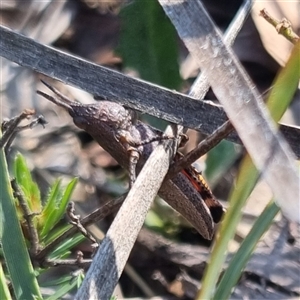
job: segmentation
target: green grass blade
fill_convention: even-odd
[[[64,276],[50,280],[45,281],[41,283],[41,287],[51,287],[55,286],[62,285],[69,282],[73,278],[72,275],[66,275]],[[48,276],[51,277],[51,275]]]
[[[230,205],[221,224],[215,246],[213,249],[208,266],[209,266],[206,270],[200,293],[196,299],[209,299],[211,298],[223,264],[225,260],[225,256],[227,251],[227,246],[229,242],[234,235],[237,225],[240,220],[242,213],[242,209],[245,203],[253,189],[256,183],[258,175],[258,172],[252,163],[251,157],[247,155],[242,162],[236,183],[236,186],[230,197]]]
[[[181,78],[179,73],[178,54],[178,44],[176,32],[169,19],[165,15],[162,8],[157,1],[134,1],[129,5],[124,7],[120,14],[122,22],[123,23],[118,51],[121,55],[125,66],[133,68],[139,72],[141,78],[164,86],[170,88],[175,89],[179,87],[181,83]]]
[[[300,40],[294,47],[290,57],[285,67],[281,70],[276,79],[273,87],[269,94],[267,102],[267,106],[274,120],[277,122],[280,120],[290,103],[298,86],[300,77]]]
[[[33,180],[25,159],[20,153],[18,153],[14,161],[14,174],[16,178],[18,184],[23,192],[25,196],[25,200],[27,201],[27,204],[31,211],[35,213],[39,213],[41,210],[41,206],[42,208],[41,202],[40,191],[37,185]]]
[[[273,220],[279,211],[279,208],[272,200],[266,207],[255,223],[251,230],[230,262],[229,266],[222,277],[215,294],[213,299],[225,299],[229,298],[232,288],[238,281],[241,273],[249,259],[257,244],[262,235],[267,231],[271,224]]]
[[[61,245],[56,248],[51,254],[48,255],[49,259],[55,259],[62,258],[62,256],[65,256],[65,253],[80,243],[84,241],[85,237],[81,234],[76,234],[75,236],[61,243]]]
[[[2,299],[11,300],[12,298],[10,294],[9,290],[5,276],[5,275],[3,271],[2,264],[0,264],[0,299]]]
[[[63,284],[61,286],[54,294],[47,298],[45,299],[49,300],[53,300],[62,299],[63,296],[72,290],[77,287],[77,278],[71,278],[73,277],[68,276],[68,278],[70,277],[70,279]]]
[[[14,165],[14,174],[16,178],[18,184],[19,184],[23,191],[26,196],[29,194],[30,188],[30,183],[32,180],[30,172],[24,159],[22,155],[21,154],[17,154],[15,158]]]
[[[210,262],[207,269],[206,269],[201,291],[200,291],[196,299],[211,299],[214,293],[216,284],[224,262],[228,243],[233,236],[238,222],[240,219],[242,214],[241,210],[254,186],[259,174],[252,162],[248,154],[242,163],[238,177],[236,186],[230,197],[230,206],[220,227],[219,236],[212,252]],[[295,91],[284,93],[292,87],[296,89],[298,85],[300,74],[300,55],[299,57],[300,41],[293,50],[290,58],[286,65],[286,67],[282,69],[277,78],[274,85],[274,92],[271,92],[267,102],[270,113],[276,122],[278,122],[288,107]],[[244,260],[244,264],[246,261],[246,256]],[[231,290],[232,287],[226,287]],[[273,220],[269,220],[270,224]]]
[[[61,179],[57,179],[51,186],[46,200],[44,206],[43,210],[41,214],[40,220],[40,224],[38,225],[44,226],[44,223],[47,218],[50,214],[55,208],[57,204],[56,204],[61,195],[61,188],[60,190],[61,184]]]
[[[60,180],[56,180],[50,190],[50,193],[46,201],[46,204],[39,218],[39,226],[41,229],[40,233],[40,237],[43,242],[45,238],[46,238],[50,230],[54,227],[55,223],[54,224],[55,215],[57,208],[57,204],[60,200],[62,194],[61,185],[61,180],[59,179]]]
[[[64,224],[58,227],[53,228],[47,235],[43,240],[44,244],[47,245],[49,244],[67,231],[71,226],[70,224]]]
[[[9,176],[6,161],[3,150],[0,150],[0,188],[1,192],[0,211],[0,239],[7,269],[10,275],[16,299],[41,299],[39,288],[25,243],[18,218],[9,178]]]
[[[218,299],[221,295],[225,299],[229,297],[232,287],[235,285],[239,278],[241,273],[249,259],[251,254],[254,250],[255,246],[263,234],[269,227],[276,214],[278,213],[279,209],[272,200],[257,220],[239,249],[232,259],[220,282],[215,294],[214,299]],[[300,60],[299,49],[300,43],[298,43],[298,48],[295,47],[288,62],[287,62],[286,66],[279,74],[268,98],[267,105],[272,114],[273,118],[277,121],[281,118],[284,112],[287,108],[291,100],[298,85],[300,74]]]
[[[44,225],[41,234],[41,238],[44,239],[50,231],[55,225],[63,216],[66,210],[67,205],[69,201],[73,191],[79,179],[75,178],[74,179],[70,181],[62,195],[61,199],[60,200],[58,196],[61,195],[61,192],[57,193],[54,194],[58,197],[55,197],[51,198],[47,207],[47,211],[43,214],[44,221]]]
[[[56,216],[57,220],[55,221],[57,222],[62,218],[66,210],[68,204],[70,200],[72,194],[75,188],[78,181],[78,178],[73,178],[66,187],[61,200],[59,203]]]

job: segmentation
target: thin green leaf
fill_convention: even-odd
[[[21,154],[17,154],[14,163],[14,174],[16,178],[18,184],[22,187],[23,191],[26,195],[27,196],[30,190],[30,183],[32,180],[30,172],[25,161],[25,160]]]
[[[77,288],[78,290],[81,285],[85,277],[84,273],[82,271],[77,277]]]
[[[47,298],[45,299],[50,300],[62,299],[63,295],[64,297],[65,295],[76,287],[77,287],[77,276],[76,278],[72,278],[71,280],[65,282],[54,294]]]
[[[7,283],[7,279],[6,281],[5,275],[3,271],[2,264],[0,264],[0,293],[1,299],[11,300],[12,298],[10,294],[9,289]]]
[[[18,218],[9,178],[9,176],[6,161],[2,148],[0,151],[0,188],[1,192],[0,197],[0,240],[7,268],[10,275],[16,299],[42,299],[38,285],[27,249]]]
[[[63,257],[61,256],[65,256],[65,253],[83,241],[84,241],[85,237],[81,234],[76,234],[76,235],[69,239],[65,241],[50,254],[49,257],[51,259],[57,259]]]
[[[57,199],[61,198],[62,191],[61,190],[61,179],[59,178],[60,179],[56,179],[54,183],[50,187],[46,201],[44,203],[44,207],[42,213],[45,216],[47,216],[51,210],[52,211],[54,207],[55,209],[56,204],[59,200]]]
[[[57,179],[50,189],[50,192],[48,197],[46,201],[46,205],[38,219],[38,222],[40,230],[39,232],[41,241],[44,241],[47,236],[48,236],[49,232],[55,225],[54,220],[55,222],[55,211],[57,208],[57,203],[60,201],[62,193],[61,186],[61,179]]]
[[[67,224],[63,224],[62,226],[56,227],[55,227],[51,230],[48,233],[43,240],[44,244],[47,245],[57,238],[61,235],[71,227],[71,225]]]
[[[236,183],[236,187],[232,191],[230,197],[230,205],[221,224],[215,246],[213,249],[208,266],[209,266],[206,270],[200,293],[196,299],[210,299],[213,293],[215,285],[218,279],[225,257],[227,250],[227,245],[234,235],[237,225],[241,218],[243,207],[254,187],[258,176],[258,172],[254,166],[250,157],[247,155],[242,162]]]
[[[267,106],[274,120],[277,122],[279,121],[288,107],[298,87],[300,76],[300,41],[294,46],[294,47],[290,57],[285,67],[281,70],[276,79],[273,87],[269,94],[267,102]]]
[[[251,230],[246,237],[238,250],[230,262],[229,266],[223,275],[221,280],[219,284],[213,299],[225,299],[229,298],[233,286],[239,281],[240,275],[249,259],[257,244],[262,235],[267,231],[276,215],[279,211],[279,208],[272,200],[266,207],[253,226]]]
[[[25,196],[25,200],[26,200],[29,207],[32,212],[39,213],[41,210],[42,205],[41,202],[40,191],[37,185],[33,180],[25,159],[19,152],[16,156],[14,163],[14,174],[16,178],[18,184],[23,192]]]
[[[56,206],[56,204],[59,200],[61,196],[61,188],[60,190],[61,184],[61,179],[57,179],[51,186],[46,200],[44,204],[44,207],[42,212],[39,218],[39,226],[44,227],[44,223],[50,214],[50,212],[54,210]]]
[[[63,194],[61,199],[57,199],[57,198],[52,201],[51,202],[51,206],[49,205],[49,209],[50,207],[53,209],[48,213],[48,209],[46,218],[47,217],[44,221],[44,226],[41,232],[41,239],[44,239],[49,232],[57,223],[63,216],[65,212],[68,203],[70,199],[72,193],[75,187],[78,180],[77,178],[73,178],[67,186]]]
[[[66,275],[52,280],[48,280],[40,284],[43,287],[51,287],[55,286],[62,285],[71,281],[74,277],[70,275]]]
[[[78,181],[78,178],[75,178],[71,180],[67,186],[64,192],[61,200],[58,204],[57,217],[56,215],[57,219],[56,221],[59,221],[63,216],[66,210],[68,204]]]
[[[145,225],[150,228],[156,228],[163,229],[165,224],[164,223],[162,219],[160,217],[155,211],[151,210],[150,210],[147,215],[145,221]]]
[[[241,218],[242,211],[241,210],[259,175],[258,171],[255,168],[248,154],[244,159],[238,176],[236,188],[233,191],[230,198],[230,206],[220,227],[220,232],[211,256],[209,266],[206,270],[201,291],[199,293],[197,299],[211,299],[215,289],[216,284],[224,262],[228,243],[233,236],[239,219]],[[292,54],[285,68],[280,73],[275,82],[274,86],[275,92],[271,92],[267,104],[271,115],[277,123],[291,102],[295,90],[286,94],[281,98],[279,90],[285,91],[291,87],[296,88],[298,84],[300,74],[299,70],[300,66],[300,57],[299,55],[300,41],[297,46],[299,48],[293,50]],[[246,257],[242,259],[245,265],[247,259]],[[232,285],[225,288],[232,290]],[[241,193],[242,189],[246,192]],[[238,198],[240,193],[240,199]]]
[[[178,45],[176,32],[170,21],[165,15],[162,8],[157,1],[136,1],[123,8],[120,15],[123,23],[120,41],[118,49],[123,59],[123,63],[127,66],[133,68],[138,71],[141,77],[146,80],[162,85],[166,87],[175,89],[179,87],[181,80],[179,73],[178,54]]]

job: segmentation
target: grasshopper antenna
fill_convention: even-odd
[[[43,92],[38,90],[36,91],[37,93],[38,94],[57,105],[62,107],[69,111],[72,110],[72,106],[77,102],[71,100],[65,96],[56,89],[46,82],[42,80],[40,81],[53,92],[57,97],[58,98],[49,95]]]

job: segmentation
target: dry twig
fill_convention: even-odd
[[[66,212],[66,216],[67,215],[69,219],[69,223],[75,226],[79,232],[92,242],[92,244],[97,245],[98,248],[98,244],[96,240],[87,230],[82,224],[80,220],[80,215],[75,215],[75,203],[72,201],[71,200],[68,204]]]
[[[21,208],[23,212],[23,216],[26,222],[28,230],[29,235],[29,239],[31,247],[30,248],[30,252],[33,257],[37,254],[40,248],[39,242],[39,238],[37,230],[34,224],[33,219],[37,214],[30,211],[30,209],[23,193],[18,185],[15,178],[11,181],[11,185],[12,187],[14,192],[14,196],[17,198]]]
[[[269,23],[274,26],[277,32],[282,35],[288,40],[292,43],[295,44],[299,41],[299,36],[293,31],[291,22],[284,18],[282,20],[278,20],[269,14],[266,9],[262,9],[260,12],[260,16],[261,16]]]

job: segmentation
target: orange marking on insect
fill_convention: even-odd
[[[209,209],[213,220],[217,224],[221,219],[224,212],[224,209],[220,202],[215,198],[207,183],[201,173],[194,168],[193,166],[189,166],[181,171],[188,179],[189,181],[193,186],[199,193],[204,202]],[[180,154],[182,153],[178,153],[175,158],[175,160],[177,160],[184,155]]]

